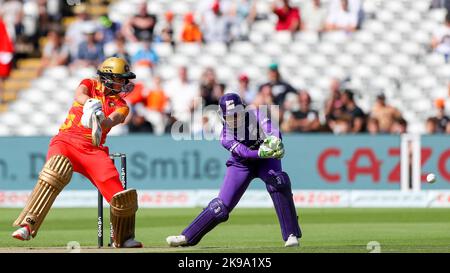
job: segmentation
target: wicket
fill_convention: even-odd
[[[98,229],[97,233],[98,241],[98,248],[103,247],[103,210],[103,197],[100,191],[98,191],[98,210],[97,225]],[[124,189],[127,189],[127,174],[126,157],[126,153],[114,153],[109,155],[114,164],[116,158],[120,158],[120,170],[119,172],[120,176],[120,180]],[[113,243],[113,227],[110,221],[110,241],[108,245],[110,248]]]

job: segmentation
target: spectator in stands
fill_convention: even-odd
[[[274,103],[274,98],[272,92],[272,86],[267,84],[268,85],[263,85],[261,86],[259,91],[256,95],[254,100],[252,104],[253,106],[257,107],[265,105],[273,105]]]
[[[200,29],[200,28],[195,21],[194,16],[191,12],[190,12],[186,14],[184,18],[184,22],[181,33],[181,41],[187,43],[192,43],[196,42],[197,43],[201,43],[202,41],[202,33]]]
[[[407,133],[407,122],[404,118],[400,117],[395,119],[391,127],[391,129],[390,133],[393,134],[403,134]]]
[[[450,11],[450,0],[431,0],[430,7],[430,9],[438,9],[445,8],[449,13]]]
[[[23,6],[22,1],[14,0],[5,0],[5,2],[0,4],[0,15],[6,27],[11,40],[16,41],[18,37],[22,34],[24,30],[23,21]]]
[[[153,67],[158,64],[159,60],[159,57],[152,47],[152,41],[150,38],[146,38],[145,40],[144,38],[142,45],[143,47],[136,52],[132,57],[132,62],[131,60],[132,65],[151,67]]]
[[[346,33],[350,33],[356,31],[358,27],[358,11],[351,11],[349,4],[349,0],[340,0],[340,5],[333,4],[333,1],[330,5],[330,12],[327,18],[325,27],[326,31],[342,31]]]
[[[401,114],[398,109],[392,106],[386,104],[386,99],[385,95],[381,93],[377,97],[376,103],[372,109],[370,116],[376,118],[379,122],[380,132],[384,133],[388,133],[391,131],[391,127],[395,120],[401,118]]]
[[[323,5],[321,0],[309,0],[304,8],[302,10],[305,12],[302,12],[302,30],[312,31],[320,33],[325,30],[325,25],[327,14],[327,9]]]
[[[12,41],[9,36],[5,23],[3,21],[0,15],[0,41],[2,41],[0,44],[0,104],[3,99],[3,84],[6,78],[8,78],[12,67],[14,50],[14,46]]]
[[[191,119],[191,114],[194,108],[196,98],[200,97],[199,96],[199,91],[198,86],[189,80],[188,73],[188,67],[183,66],[178,69],[178,78],[173,79],[166,83],[164,89],[169,100],[170,104],[171,112],[171,116],[178,120],[182,122],[187,122]]]
[[[333,133],[336,134],[348,134],[352,133],[352,121],[351,116],[347,114],[343,114],[328,122],[328,125]]]
[[[215,0],[211,8],[205,13],[203,21],[201,26],[204,40],[207,43],[215,42],[219,42],[229,44],[231,41],[231,36],[230,31],[231,25],[229,17],[224,15],[221,9],[220,5],[221,5],[219,0]]]
[[[434,134],[438,133],[438,129],[439,123],[438,119],[435,117],[429,117],[426,121],[425,127],[426,129],[426,134]]]
[[[436,109],[437,107],[437,113],[436,117],[437,123],[437,132],[442,133],[443,133],[446,131],[447,123],[449,123],[450,119],[446,114],[445,107],[445,100],[443,99],[436,99],[435,104]]]
[[[139,5],[138,9],[138,13],[130,19],[124,23],[122,30],[124,35],[129,42],[135,42],[153,40],[154,29],[157,22],[157,18],[154,14],[148,14],[147,3],[146,1]]]
[[[278,21],[275,28],[278,31],[289,31],[294,33],[301,29],[301,23],[300,11],[298,7],[294,7],[291,5],[289,0],[283,0],[281,1],[276,1],[272,6],[272,10],[278,17]]]
[[[107,15],[103,15],[98,18],[99,24],[99,28],[97,33],[98,35],[97,39],[103,43],[101,44],[106,44],[114,41],[119,33],[120,33],[121,26],[118,22],[113,22]]]
[[[446,62],[450,62],[450,12],[447,12],[444,24],[439,27],[434,31],[432,39],[431,44],[432,49],[436,51],[436,52],[445,56]]]
[[[364,131],[365,129],[365,115],[361,108],[357,106],[354,100],[354,94],[352,90],[347,89],[342,92],[341,98],[345,109],[344,112],[350,116],[351,118],[351,132],[355,133],[359,133]]]
[[[300,91],[297,97],[299,104],[299,109],[295,111],[292,111],[288,118],[284,120],[281,127],[284,132],[315,132],[320,128],[320,124],[318,112],[315,110],[311,109],[311,98],[307,91]]]
[[[141,83],[136,86],[135,90],[127,97],[127,101],[134,105],[135,110],[138,115],[144,117],[146,121],[150,123],[155,133],[159,135],[164,133],[165,125],[165,113],[167,105],[168,100],[162,85],[162,78],[156,75],[153,79],[153,84],[149,88],[145,88],[145,85]]]
[[[104,59],[103,48],[102,44],[95,39],[96,29],[94,25],[90,25],[85,28],[84,33],[86,36],[86,40],[82,42],[79,46],[78,52],[78,56],[74,63],[73,62],[73,67],[97,67]]]
[[[41,61],[41,65],[38,71],[39,76],[46,68],[51,67],[66,65],[68,63],[69,57],[70,52],[68,46],[64,42],[64,36],[62,32],[58,30],[51,30],[47,36],[47,42],[43,49]]]
[[[134,112],[131,113],[131,118],[128,124],[127,123],[129,133],[153,133],[153,128],[152,124],[147,121],[146,121],[144,117]]]
[[[326,100],[325,105],[325,117],[327,121],[337,114],[334,112],[338,111],[341,111],[343,107],[343,101],[342,103],[340,88],[341,90],[341,82],[338,78],[333,78],[330,83],[330,95],[328,99]]]
[[[204,101],[205,105],[205,106],[217,104],[218,103],[218,99],[215,95],[215,93],[219,84],[214,68],[210,67],[206,68],[201,77],[200,84],[200,95]]]
[[[94,22],[90,20],[89,14],[87,12],[87,8],[85,4],[81,4],[74,7],[74,13],[76,14],[76,18],[74,22],[69,25],[65,37],[66,43],[70,48],[70,52],[71,62],[78,58],[78,50],[82,42],[85,41],[85,35],[84,33],[86,28],[93,24]]]
[[[238,86],[236,90],[236,94],[237,92],[246,104],[250,104],[252,103],[254,99],[256,94],[256,90],[252,89],[250,85],[250,80],[247,74],[243,73],[239,75],[238,80]]]
[[[119,33],[118,33],[113,43],[114,44],[109,44],[107,45],[111,45],[111,53],[109,57],[116,57],[125,59],[128,63],[131,63],[131,57],[126,49],[126,42],[124,36]]]
[[[369,117],[367,121],[367,132],[372,135],[376,135],[380,133],[379,124],[379,123],[377,119],[372,117]]]
[[[173,38],[174,31],[173,22],[174,16],[173,12],[169,11],[167,11],[164,15],[165,21],[163,26],[158,37],[158,42],[168,43],[172,45],[173,46],[175,46],[175,42]]]
[[[239,0],[235,1],[231,12],[235,15],[231,18],[235,20],[232,23],[232,36],[239,40],[248,40],[249,33],[252,25],[255,20],[257,15],[256,6],[256,0]]]
[[[268,75],[269,81],[261,86],[259,88],[260,92],[264,86],[269,85],[271,88],[273,99],[274,104],[281,106],[283,106],[285,97],[288,93],[293,92],[291,93],[296,93],[296,90],[287,82],[283,80],[281,75],[279,71],[278,64],[274,63],[272,63],[269,67]]]

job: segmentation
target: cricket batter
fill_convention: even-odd
[[[75,92],[75,100],[64,123],[60,128],[58,133],[50,142],[45,165],[39,175],[38,181],[24,209],[13,225],[20,227],[12,235],[15,239],[28,240],[35,237],[48,212],[57,196],[70,181],[74,171],[80,173],[90,180],[100,191],[111,206],[111,219],[114,237],[114,246],[120,248],[142,247],[141,243],[134,240],[135,232],[135,214],[138,208],[137,199],[137,194],[135,189],[124,190],[120,181],[118,173],[113,162],[109,157],[109,148],[103,145],[111,128],[123,122],[130,111],[123,97],[133,89],[133,85],[129,80],[135,78],[135,74],[131,72],[126,61],[120,58],[110,57],[102,63],[97,71],[98,79],[83,79]]]
[[[286,247],[299,246],[298,238],[302,236],[292,195],[291,184],[288,174],[282,171],[280,159],[284,156],[284,150],[279,130],[272,125],[269,118],[257,109],[246,111],[240,97],[236,94],[229,93],[221,97],[219,104],[224,124],[221,136],[221,142],[224,147],[231,152],[231,156],[226,163],[227,169],[218,197],[211,200],[209,204],[180,235],[167,237],[167,243],[171,246],[192,246],[198,244],[202,237],[220,223],[225,222],[253,179],[260,178],[265,182],[267,190],[272,198],[279,221],[282,235]]]

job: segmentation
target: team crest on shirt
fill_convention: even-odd
[[[109,107],[112,107],[110,108],[114,107],[115,107],[115,106],[114,102],[109,102]]]
[[[234,100],[226,100],[226,108],[228,110],[226,111],[231,110],[235,108]]]

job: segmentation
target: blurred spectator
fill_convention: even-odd
[[[283,123],[281,128],[285,132],[311,132],[318,131],[320,124],[318,112],[315,110],[311,109],[311,98],[309,94],[305,91],[300,91],[298,95],[299,107],[300,109],[293,111],[287,119]]]
[[[102,44],[95,39],[95,35],[96,31],[93,25],[85,29],[86,40],[82,42],[79,46],[78,53],[78,57],[73,64],[73,66],[78,67],[96,67],[104,60],[103,48]]]
[[[435,101],[435,105],[437,109],[437,113],[436,117],[437,121],[437,132],[440,133],[444,133],[446,130],[447,123],[449,123],[450,119],[446,114],[445,107],[445,100],[443,99],[438,99]]]
[[[124,23],[122,30],[124,35],[128,41],[133,42],[137,42],[147,40],[153,40],[154,29],[157,22],[157,16],[148,13],[147,2],[144,2],[139,5],[137,14]]]
[[[430,9],[439,9],[444,8],[448,11],[450,11],[450,0],[431,0],[430,7]]]
[[[36,0],[36,5],[33,9],[37,8],[37,12],[33,11],[34,12],[25,12],[25,17],[24,19],[28,21],[25,25],[28,25],[29,30],[25,29],[28,36],[33,36],[33,37],[37,46],[38,38],[47,35],[50,30],[51,26],[51,20],[50,16],[48,12],[48,0]],[[27,1],[29,2],[25,4],[24,9],[25,10],[27,9],[26,5],[32,1]],[[34,25],[29,23],[34,22]],[[32,9],[27,8],[30,10]]]
[[[107,57],[117,57],[125,59],[130,65],[131,61],[131,57],[127,51],[126,48],[126,42],[124,36],[119,33],[118,33],[115,39],[112,43],[109,43],[104,46],[105,51],[105,55],[107,55]]]
[[[0,16],[2,17],[3,21],[6,26],[7,31],[10,36],[10,39],[14,41],[22,34],[24,30],[23,21],[23,6],[22,1],[14,0],[5,0],[0,6]]]
[[[442,54],[445,56],[447,62],[449,61],[450,51],[450,12],[447,12],[444,24],[438,27],[434,32],[432,38],[431,45],[432,49],[436,51],[437,53]]]
[[[344,114],[337,117],[333,120],[329,121],[328,125],[334,134],[347,134],[352,133],[352,121],[351,116],[347,114]]]
[[[375,135],[380,133],[379,124],[378,120],[374,118],[370,117],[367,121],[367,132],[372,135]]]
[[[236,39],[241,40],[247,40],[250,32],[251,26],[255,20],[257,15],[256,6],[256,0],[235,0],[234,3],[233,12],[235,15],[231,17],[234,18],[234,22],[232,24],[232,34]]]
[[[169,11],[167,11],[164,15],[165,21],[163,26],[158,37],[158,42],[169,43],[174,47],[175,43],[173,36],[174,32],[173,23],[174,16],[173,12]]]
[[[147,122],[151,123],[153,129],[155,133],[159,135],[164,133],[165,125],[165,115],[164,113],[166,109],[168,100],[166,95],[162,86],[162,82],[161,77],[155,76],[153,79],[153,84],[149,88],[145,88],[145,86],[143,83],[139,83],[135,88],[131,94],[127,97],[127,101],[134,105],[135,110],[138,115],[144,117]]]
[[[193,14],[189,12],[189,13],[186,14],[184,18],[184,22],[181,33],[181,41],[189,43],[190,42],[202,42],[202,33],[199,26],[196,23]]]
[[[131,133],[153,133],[153,128],[152,124],[147,121],[146,121],[144,117],[133,112],[130,120],[128,124],[128,132]]]
[[[86,28],[90,28],[94,22],[90,20],[89,16],[87,12],[87,8],[85,4],[81,4],[74,7],[74,12],[76,15],[75,21],[68,26],[65,37],[66,43],[70,48],[70,56],[72,61],[78,58],[78,51],[81,43],[85,40],[85,36],[84,31],[85,33]]]
[[[325,23],[327,15],[327,9],[323,5],[321,0],[309,0],[305,6],[302,10],[304,11],[302,17],[302,29],[307,31],[322,32],[325,30]]]
[[[372,109],[370,116],[376,118],[379,122],[380,132],[385,133],[389,133],[391,129],[391,127],[395,120],[401,118],[401,114],[397,108],[396,110],[396,108],[386,104],[386,98],[384,94],[379,94],[376,101],[374,106]]]
[[[51,67],[59,66],[67,64],[69,59],[69,54],[70,54],[68,46],[64,42],[64,36],[62,32],[57,30],[51,30],[47,36],[47,42],[44,47],[41,60],[41,65],[38,74],[41,74],[46,68]]]
[[[99,17],[99,24],[98,35],[97,40],[102,42],[102,44],[106,44],[112,42],[116,39],[116,37],[120,32],[121,26],[118,22],[114,22],[106,15],[104,15]]]
[[[349,0],[339,0],[341,5],[336,5],[331,2],[330,8],[330,12],[327,18],[326,23],[326,27],[325,27],[327,31],[343,31],[347,33],[353,32],[357,30],[358,24],[358,13],[354,11],[350,10],[349,4]]]
[[[152,43],[151,39],[146,38],[145,40],[144,38],[142,45],[143,47],[136,52],[132,57],[131,63],[134,65],[150,67],[154,67],[159,61],[159,57],[152,47]]]
[[[335,112],[341,111],[343,107],[343,103],[341,97],[340,88],[341,90],[341,82],[337,78],[333,78],[330,83],[330,94],[328,99],[326,100],[325,105],[325,114],[326,120],[332,119],[337,113]]]
[[[206,68],[201,77],[200,84],[200,95],[204,101],[205,105],[205,106],[217,104],[218,102],[217,98],[215,95],[216,88],[219,84],[214,68],[210,67]]]
[[[171,107],[171,115],[177,120],[184,122],[188,122],[191,117],[191,113],[194,107],[194,100],[199,97],[199,90],[196,84],[190,81],[188,77],[188,71],[187,67],[183,66],[178,69],[178,77],[167,82],[165,86],[165,91],[166,95],[169,99]]]
[[[289,31],[293,33],[301,29],[301,21],[300,12],[299,8],[291,6],[290,1],[288,0],[283,0],[281,1],[276,1],[272,6],[272,10],[278,17],[278,21],[275,27],[277,31]]]
[[[407,121],[401,117],[394,119],[394,121],[391,127],[391,129],[390,133],[393,134],[403,134],[407,133]]]
[[[12,67],[12,63],[14,51],[14,47],[13,43],[10,38],[7,31],[6,26],[3,21],[0,15],[0,41],[2,41],[0,44],[0,102],[2,102],[3,96],[3,82],[9,75]]]
[[[261,86],[259,88],[260,92],[264,86],[268,85],[271,87],[271,91],[273,96],[273,100],[274,104],[281,106],[283,106],[285,97],[288,93],[293,92],[291,93],[296,93],[296,90],[287,82],[283,80],[280,73],[278,68],[278,64],[273,63],[269,67],[268,75],[269,81]]]
[[[221,9],[220,5],[221,5],[219,0],[215,0],[212,5],[212,6],[209,10],[205,12],[204,18],[201,26],[204,40],[206,43],[217,42],[227,43],[227,44],[231,42],[231,38],[230,29],[231,26],[229,17],[224,15]]]
[[[249,104],[253,102],[254,99],[256,94],[256,90],[252,89],[250,86],[250,80],[248,76],[244,73],[243,73],[239,75],[238,80],[238,86],[236,92],[243,100],[245,104]]]
[[[365,122],[365,115],[361,108],[357,106],[354,100],[354,93],[350,90],[346,89],[348,90],[343,91],[341,97],[345,110],[343,111],[351,117],[351,131],[354,133],[359,133],[364,131],[366,129],[364,128]]]
[[[426,121],[425,127],[426,129],[426,134],[434,134],[438,133],[438,128],[439,122],[437,118],[435,117],[429,117]]]
[[[445,134],[446,132],[446,134],[450,134],[450,123],[447,123],[446,128]]]
[[[259,92],[256,95],[254,100],[252,104],[253,106],[257,107],[265,105],[273,105],[274,103],[272,92],[272,86],[270,85],[262,85],[260,88]]]

